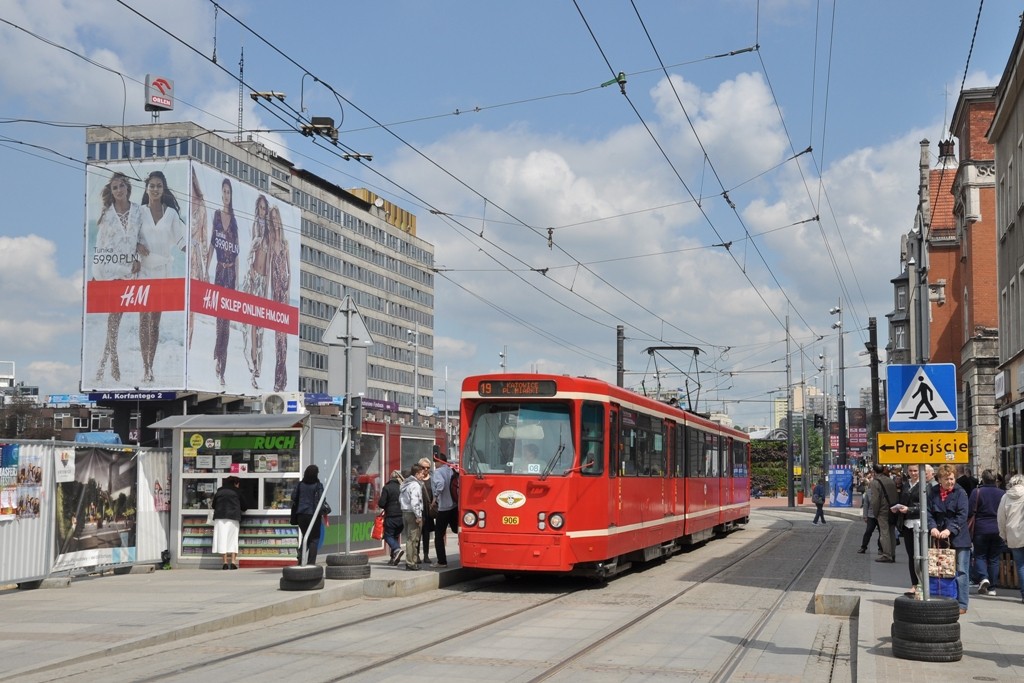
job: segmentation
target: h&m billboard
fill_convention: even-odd
[[[271,391],[294,391],[298,385],[299,210],[229,176],[186,159],[161,162],[118,162],[89,167],[87,188],[85,312],[83,318],[82,391],[129,389],[171,389],[254,395]]]

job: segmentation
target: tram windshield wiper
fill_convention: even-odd
[[[551,472],[556,462],[558,462],[565,448],[565,442],[560,440],[559,445],[554,454],[547,464],[539,479],[543,480],[547,478]]]

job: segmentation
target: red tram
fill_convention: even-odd
[[[529,374],[499,374],[466,377],[461,396],[462,453],[460,557],[462,566],[502,572],[543,572],[609,577],[636,562],[653,560],[749,521],[749,437],[745,433],[719,425],[697,415],[592,378]]]

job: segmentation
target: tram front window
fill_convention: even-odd
[[[562,476],[576,464],[568,405],[547,403],[483,403],[478,406],[474,414],[462,457],[462,466],[467,472],[475,474],[502,474],[533,475],[538,477]]]

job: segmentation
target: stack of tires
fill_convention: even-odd
[[[895,599],[892,629],[891,630],[893,654],[898,658],[918,661],[947,662],[959,661],[963,654],[963,646],[960,638],[959,605],[955,599],[941,598],[924,601],[908,596],[900,596]]]
[[[323,568],[318,565],[298,565],[282,567],[282,577],[279,584],[280,590],[293,591],[318,590],[324,588],[324,581]]]
[[[368,560],[368,556],[364,554],[333,553],[326,556],[326,562],[325,575],[327,579],[355,579],[370,578],[371,570]]]

